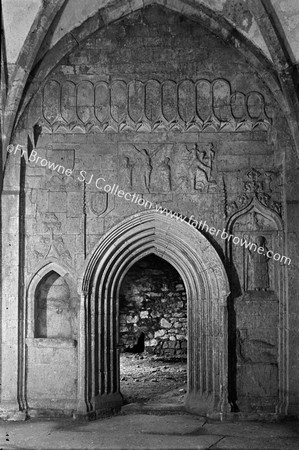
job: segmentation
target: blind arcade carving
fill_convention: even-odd
[[[41,99],[41,114],[38,122],[42,127],[43,133],[68,132],[76,133],[113,131],[111,132],[133,131],[146,132],[164,130],[197,131],[230,131],[267,130],[271,124],[271,120],[266,111],[266,102],[264,97],[261,93],[254,91],[244,93],[232,90],[230,83],[223,79],[216,79],[211,82],[205,79],[194,81],[187,79],[178,82],[167,80],[162,82],[152,79],[144,82],[137,80],[126,82],[122,80],[116,80],[109,83],[102,81],[94,83],[88,80],[79,82],[50,80],[43,87]]]

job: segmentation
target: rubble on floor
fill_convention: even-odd
[[[126,353],[120,355],[120,380],[121,392],[124,397],[124,402],[129,403],[153,401],[157,403],[162,402],[173,403],[183,403],[186,392],[187,382],[187,369],[186,358],[170,358],[136,354],[130,354]]]

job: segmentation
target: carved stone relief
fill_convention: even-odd
[[[281,216],[282,212],[282,207],[281,202],[273,199],[273,191],[271,185],[272,182],[277,181],[279,174],[271,171],[264,171],[263,169],[257,170],[253,168],[245,175],[243,182],[243,191],[234,201],[227,204],[226,207],[226,217],[229,217],[237,211],[245,207],[254,197],[264,206],[272,210]]]
[[[217,185],[216,181],[212,180],[211,177],[213,162],[215,156],[214,147],[212,143],[203,149],[199,148],[198,144],[194,144],[191,148],[186,147],[191,156],[190,161],[189,171],[189,175],[191,182],[191,189],[197,190],[201,192],[208,192],[213,190]]]
[[[130,158],[128,156],[124,156],[121,164],[120,171],[120,177],[122,181],[122,186],[131,190],[133,190],[133,179],[135,175],[135,170],[137,169],[134,170],[135,166],[135,162],[132,162]]]
[[[196,143],[191,146],[185,145],[181,148],[181,152],[176,155],[176,191],[181,192],[190,192],[195,191],[204,193],[211,192],[215,192],[217,185],[217,181],[212,177],[213,165],[215,154],[213,143],[205,144],[198,144]]]
[[[54,213],[46,213],[42,221],[44,232],[50,232],[52,237],[53,233],[54,235],[55,230],[58,232],[62,231],[61,230],[61,223],[57,217]]]
[[[68,265],[72,265],[72,259],[71,255],[64,242],[63,238],[61,234],[61,223],[58,218],[54,213],[46,213],[43,218],[42,222],[44,233],[50,234],[50,236],[46,235],[42,235],[39,239],[37,244],[31,246],[31,252],[33,262],[36,264],[42,260],[48,258],[53,257],[61,260]]]
[[[152,160],[148,150],[144,148],[139,149],[138,147],[134,146],[139,155],[135,158],[134,169],[135,176],[132,180],[136,180],[136,184],[133,188],[135,187],[141,189],[146,192],[150,193],[152,170],[153,172]]]
[[[255,242],[256,246],[264,249],[264,253],[259,253],[253,250],[249,249],[251,260],[252,267],[253,271],[253,278],[252,283],[255,290],[268,290],[270,285],[269,280],[269,271],[268,262],[270,258],[267,255],[267,251],[269,250],[266,245],[266,238],[261,235],[256,236]]]
[[[121,80],[116,80],[110,83],[99,81],[95,83],[86,80],[76,84],[70,81],[60,82],[56,80],[49,80],[43,88],[41,117],[38,122],[41,126],[44,133],[66,132],[76,133],[113,131],[118,132],[132,131],[147,132],[165,130],[196,131],[226,131],[267,130],[271,124],[271,120],[265,112],[265,100],[262,94],[258,92],[252,92],[244,93],[235,91],[227,80],[217,79],[210,81],[201,78],[195,82],[188,79],[177,82],[170,80],[161,81],[155,80],[149,80],[145,82],[134,80],[128,82]]]
[[[139,146],[132,144],[126,144],[122,149],[121,161],[119,169],[121,187],[129,189],[136,192],[149,193],[185,192],[192,193],[207,193],[215,192],[217,188],[217,181],[214,179],[215,171],[214,163],[215,159],[215,152],[213,143],[205,144],[196,144],[191,145],[181,144],[177,145],[176,144],[140,144]]]
[[[98,217],[102,215],[107,211],[108,205],[108,193],[104,192],[91,192],[89,195],[89,206],[90,210],[94,215]]]
[[[170,157],[166,157],[161,161],[160,166],[160,173],[162,185],[162,192],[165,192],[172,191],[172,177],[171,172]]]
[[[53,145],[47,144],[47,158],[51,167],[47,166],[46,173],[46,188],[52,190],[68,191],[72,190],[76,190],[80,188],[80,183],[78,180],[77,174],[74,173],[75,161],[75,153],[78,148],[78,144],[71,148],[65,148],[61,144],[59,148],[55,148]],[[71,175],[69,172],[66,171],[71,171]]]
[[[165,146],[154,144],[126,144],[122,149],[122,153],[120,157],[119,178],[119,182],[122,188],[141,193],[164,192],[168,192],[171,188],[171,174],[170,159],[169,155],[173,146],[168,144]]]
[[[265,291],[274,289],[274,280],[273,263],[267,255],[268,250],[278,251],[278,237],[277,228],[272,219],[256,211],[252,211],[239,217],[235,223],[231,232],[235,236],[241,240],[238,245],[231,244],[231,259],[233,264],[237,269],[241,288],[243,292],[250,291]],[[258,247],[264,247],[264,252],[257,252]],[[248,245],[239,245],[242,241],[248,243]]]

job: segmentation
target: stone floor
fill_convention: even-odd
[[[141,403],[145,402],[166,403],[176,403],[183,404],[187,386],[187,370],[186,359],[164,358],[146,355],[125,353],[120,356],[120,370],[121,390],[125,403],[130,403],[134,402]]]
[[[187,414],[171,414],[162,415],[152,412],[152,414],[125,414],[90,422],[80,422],[69,419],[51,420],[31,420],[24,422],[0,422],[0,450],[36,449],[40,450],[77,449],[103,449],[142,450],[175,449],[244,450],[299,450],[299,422],[270,423],[256,422],[208,422],[203,418]]]

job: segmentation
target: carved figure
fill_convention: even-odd
[[[141,186],[140,187],[138,182],[137,185],[137,189],[141,187],[144,188],[145,188],[148,193],[150,193],[150,191],[151,177],[153,168],[150,155],[146,149],[142,149],[140,150],[136,147],[134,146],[141,156],[141,158],[138,158],[136,170],[136,177],[139,177],[140,179]]]
[[[183,192],[189,192],[190,190],[190,182],[192,183],[192,177],[190,181],[190,178],[189,172],[190,162],[190,152],[186,145],[180,147],[179,158],[179,160],[175,166],[176,174],[176,179],[177,189],[178,189]]]
[[[64,242],[62,238],[63,237],[57,237],[54,242],[53,245],[55,249],[58,254],[65,262],[69,262],[71,261],[71,257],[70,253],[65,246]]]
[[[172,189],[171,172],[170,159],[169,157],[165,157],[165,158],[161,163],[160,168],[162,181],[163,191],[171,191]]]
[[[152,169],[151,159],[146,149],[142,149],[140,152],[141,154],[144,158],[144,162],[145,164],[143,172],[144,184],[148,192],[150,192],[150,186]]]
[[[273,179],[273,173],[271,172],[266,172],[264,173],[265,177],[264,182],[264,187],[265,191],[271,193],[272,191],[271,187],[271,183]]]
[[[260,254],[258,251],[250,251],[251,256],[253,264],[253,277],[254,289],[258,291],[263,290],[265,291],[269,289],[269,273],[268,262],[270,258],[267,255],[266,240],[264,236],[256,236],[256,243],[257,247],[264,247],[264,252]]]
[[[198,145],[199,144],[195,144],[189,151],[191,155],[191,163],[189,167],[189,174],[191,182],[193,189],[201,191],[208,190],[209,184],[213,185],[217,184],[213,181],[211,179],[212,166],[215,155],[212,142],[207,149],[203,150],[199,150]]]
[[[130,161],[129,157],[125,156],[124,159],[121,169],[121,171],[123,174],[124,179],[124,183],[130,187],[132,190],[133,184],[133,170],[135,166],[135,164],[130,162]]]

